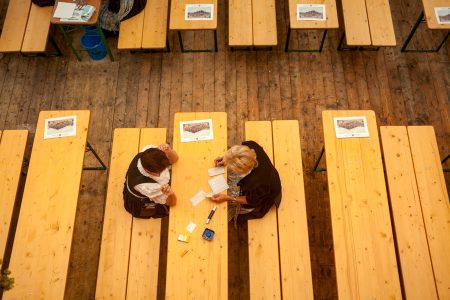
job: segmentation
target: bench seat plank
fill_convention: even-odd
[[[161,219],[141,219],[133,217],[128,275],[127,295],[126,299],[131,299],[152,300],[157,299],[158,271],[159,265],[160,240],[161,230]],[[139,151],[145,146],[150,144],[159,145],[166,142],[166,128],[146,128],[141,129]]]
[[[392,18],[389,0],[366,0],[366,5],[372,44],[374,46],[396,46],[396,41]]]
[[[5,130],[4,132],[0,131],[0,260],[4,257],[5,250],[12,214],[17,193],[27,138],[28,134],[28,130]]]
[[[248,221],[249,270],[250,276],[250,299],[281,299],[279,264],[278,238],[277,221],[277,211],[274,205],[267,214],[262,218]],[[272,130],[270,121],[247,121],[245,124],[245,136],[246,140],[252,140],[258,143],[264,150],[273,163]]]
[[[450,299],[450,223],[450,204],[445,179],[443,173],[436,139],[434,130],[432,126],[408,126],[408,130],[418,189],[428,241],[429,247],[439,299]]]
[[[2,30],[0,40],[0,52],[19,52],[22,47],[23,38],[25,33],[26,28],[31,5],[31,0],[10,0],[9,3],[8,8]]]
[[[335,0],[289,0],[289,7],[290,27],[294,29],[329,29],[338,28],[338,20],[336,4]],[[326,16],[326,21],[314,21],[310,20],[306,21],[305,20],[299,21],[297,19],[297,4],[325,4]]]
[[[129,19],[120,22],[119,34],[118,41],[118,49],[141,49],[142,45],[143,28],[145,15],[145,8],[143,11]],[[149,7],[149,1],[147,1],[146,8]]]
[[[367,46],[371,45],[371,39],[369,26],[369,22],[367,16],[366,9],[366,5],[364,0],[342,0],[342,7],[345,29],[346,41],[347,45],[352,46]]]
[[[36,4],[32,4],[25,33],[21,51],[25,53],[40,52],[45,52],[47,44],[50,27],[50,22],[52,15],[53,7],[40,7]]]
[[[313,291],[307,220],[303,175],[299,129],[299,125],[297,120],[285,120],[281,121],[273,121],[273,134],[274,156],[275,166],[279,173],[281,181],[282,191],[282,201],[278,210],[278,221],[280,264],[281,273],[282,293],[284,299],[313,299]]]
[[[253,42],[254,46],[277,46],[277,34],[276,13],[275,0],[252,0],[253,30]]]
[[[229,46],[253,46],[253,36],[252,13],[252,0],[229,0]]]
[[[406,299],[410,300],[433,299],[438,299],[434,277],[423,218],[421,205],[419,197],[410,146],[406,126],[381,126],[380,131],[383,147],[384,158],[388,183],[389,187],[390,199],[401,267]]]
[[[142,44],[142,49],[164,49],[166,46],[167,35],[168,25],[168,20],[169,0],[147,0],[147,5],[145,9],[145,15],[143,31]]]

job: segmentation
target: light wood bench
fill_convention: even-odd
[[[276,15],[275,0],[246,0],[242,1],[238,0],[229,0],[229,45],[232,50],[241,47],[249,48],[258,47],[272,47],[277,45],[277,36]]]
[[[303,20],[299,21],[297,18],[297,4],[317,4],[317,0],[289,0],[289,24],[286,41],[285,48],[285,52],[321,52],[323,47],[327,32],[328,29],[335,29],[339,27],[337,13],[336,4],[335,0],[325,0],[320,3],[325,5],[326,21],[321,21]],[[323,30],[323,34],[322,36],[320,45],[318,50],[296,49],[289,49],[290,37],[292,30],[306,30]]]
[[[0,209],[0,259],[4,258],[6,244],[13,210],[19,183],[23,161],[25,148],[28,134],[28,130],[5,130],[4,132],[0,131]]]
[[[132,50],[147,49],[157,49],[170,51],[168,40],[168,16],[169,0],[148,0],[145,9],[137,15],[120,23],[120,26],[118,42],[118,49],[128,49]]]
[[[380,127],[386,171],[389,187],[392,212],[405,293],[407,299],[450,299],[450,260],[448,254],[450,250],[450,211],[449,200],[433,127],[429,126],[384,126]]]
[[[103,230],[96,288],[96,299],[156,299],[158,277],[161,223],[161,219],[143,219],[135,218],[125,210],[123,196],[124,181],[130,163],[136,154],[146,145],[151,144],[158,145],[166,142],[166,129],[160,128],[121,128],[114,131],[114,135],[103,225]]]
[[[338,48],[338,50],[377,50],[382,46],[396,46],[396,41],[392,18],[390,9],[389,0],[342,0],[342,15],[344,22],[344,31],[341,36]],[[344,46],[344,37],[346,42],[347,47]]]

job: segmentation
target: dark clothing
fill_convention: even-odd
[[[245,220],[261,218],[269,211],[274,203],[278,207],[281,201],[281,184],[278,172],[277,171],[262,147],[253,141],[246,141],[241,144],[254,150],[256,154],[258,165],[246,176],[239,181],[238,184],[242,196],[246,196],[246,200],[248,204],[242,206],[245,208],[254,208],[254,210],[247,214],[239,215],[239,220]]]
[[[131,11],[120,21],[125,21],[125,20],[129,19],[138,14],[145,8],[147,1],[148,0],[134,0],[133,5]]]
[[[146,183],[156,183],[156,181],[149,177],[144,176],[139,170],[137,166],[138,161],[142,153],[138,153],[131,162],[128,170],[126,176],[123,193],[124,199],[124,206],[127,211],[135,217],[140,218],[159,218],[167,216],[169,211],[168,206],[156,203],[152,201],[147,197],[138,192],[134,187],[139,184]]]

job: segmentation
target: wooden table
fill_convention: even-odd
[[[401,292],[387,195],[376,120],[374,111],[322,111],[324,138],[333,235],[337,282],[339,299],[401,299]],[[336,139],[333,117],[340,117],[353,116],[366,116],[371,137]]]
[[[210,113],[204,112],[202,113],[176,113],[174,120],[174,128],[173,147],[177,152],[180,158],[172,167],[172,187],[176,194],[178,199],[176,206],[171,207],[169,219],[167,266],[166,299],[228,299],[228,258],[227,207],[226,203],[218,204],[206,199],[195,207],[191,205],[189,199],[202,189],[206,192],[210,191],[207,181],[209,177],[206,169],[213,167],[213,159],[223,154],[227,148],[227,120],[226,113],[220,112]],[[214,140],[195,142],[180,142],[180,121],[200,120],[198,119],[213,119]],[[213,241],[205,241],[201,236],[206,227],[216,231]],[[178,234],[190,234],[189,244],[177,241]],[[217,210],[209,224],[204,224],[208,214],[216,204]],[[185,228],[191,221],[198,225],[191,235]],[[180,253],[189,248],[189,252],[182,257]]]
[[[51,23],[57,25],[62,33],[65,41],[67,45],[71,50],[76,57],[78,61],[82,61],[80,55],[73,45],[72,39],[69,38],[64,26],[71,26],[71,27],[79,25],[91,25],[96,27],[97,31],[100,36],[102,41],[106,48],[109,57],[111,61],[115,61],[114,60],[111,50],[107,41],[98,22],[99,12],[101,4],[101,0],[86,0],[86,3],[95,7],[95,11],[89,20],[85,22],[78,22],[62,21],[58,18],[54,18],[53,15],[58,3],[61,2],[73,3],[73,0],[56,0],[52,14]]]
[[[4,293],[3,299],[63,299],[69,262],[75,216],[77,204],[89,122],[89,111],[41,111],[39,115],[22,203],[9,267],[15,280],[15,285],[13,289]],[[43,140],[45,119],[72,115],[77,115],[77,136]]]
[[[169,29],[177,31],[178,36],[181,49],[182,52],[207,52],[218,51],[217,40],[217,27],[218,5],[218,0],[172,0],[171,3],[170,14]],[[190,30],[212,30],[214,34],[214,50],[190,50],[184,49],[182,38],[181,31],[187,31]],[[186,4],[214,4],[213,15],[213,20],[197,20],[185,21],[185,10]]]

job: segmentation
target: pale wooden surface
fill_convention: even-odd
[[[372,44],[374,46],[396,46],[396,41],[391,12],[389,0],[365,0],[369,22],[370,31]]]
[[[167,34],[168,26],[168,20],[169,0],[148,0],[147,5],[145,9],[145,14],[143,31],[142,44],[142,48],[147,49],[162,49],[166,47]]]
[[[216,204],[208,199],[193,207],[189,201],[199,190],[210,191],[207,181],[209,177],[206,169],[213,167],[213,159],[223,154],[227,148],[227,120],[226,113],[220,112],[199,112],[197,113],[176,113],[174,117],[173,147],[181,159],[172,166],[172,187],[178,198],[176,206],[171,207],[169,221],[166,292],[166,299],[228,299],[228,262],[227,203]],[[179,121],[212,119],[214,135],[214,140],[182,143],[180,139],[180,130]],[[205,226],[215,231],[215,235],[213,241],[207,241],[201,238]],[[184,243],[176,240],[179,234],[190,234],[190,243]],[[206,226],[205,221],[210,211],[217,204],[217,210],[210,223]],[[184,229],[191,221],[198,225],[192,235]],[[179,256],[186,248],[191,250],[183,257]]]
[[[171,0],[170,19],[170,23],[169,28],[172,30],[186,30],[217,29],[217,10],[218,12],[217,0]],[[214,8],[213,15],[214,15],[213,20],[203,20],[185,21],[185,8],[186,4],[214,4]]]
[[[15,283],[14,288],[3,295],[3,299],[62,299],[64,294],[77,204],[90,115],[89,111],[41,111],[39,115],[21,207],[9,268],[14,275]],[[77,136],[43,140],[45,118],[77,115]]]
[[[333,236],[337,283],[339,299],[401,299],[401,295],[391,223],[378,135],[377,125],[374,111],[322,111],[329,194]],[[337,116],[367,116],[370,137],[362,138],[336,139],[333,118]]]
[[[419,195],[421,203],[426,232],[427,232],[428,242],[435,278],[439,299],[450,299],[450,223],[450,206],[449,199],[441,163],[434,130],[432,126],[408,126],[408,132],[416,176]]]
[[[17,192],[21,171],[26,143],[28,134],[28,130],[5,130],[4,132],[0,131],[0,259],[4,258],[4,254],[13,210]]]
[[[249,255],[250,299],[281,299],[279,259],[277,220],[277,210],[274,205],[262,219],[248,220],[248,239]],[[257,142],[264,150],[273,163],[272,129],[270,121],[249,121],[245,123],[245,139]]]
[[[336,4],[336,0],[289,0],[289,9],[290,27],[294,29],[330,29],[339,27],[338,20]],[[325,4],[326,16],[326,21],[299,21],[296,16],[297,10],[297,4]]]
[[[364,0],[342,0],[342,6],[343,16],[345,28],[346,41],[347,45],[352,46],[366,46],[371,45],[371,40],[369,26],[369,22],[367,16],[366,9],[366,5]]]
[[[395,225],[396,238],[404,285],[405,295],[407,300],[438,299],[428,245],[419,196],[406,126],[381,126],[380,131],[383,149],[387,178],[389,186],[390,200],[392,209],[393,221]]]
[[[25,53],[30,52],[45,52],[50,28],[50,21],[52,14],[53,7],[40,7],[36,4],[32,4],[25,33],[21,51]]]
[[[450,24],[438,24],[434,8],[437,7],[450,7],[450,1],[448,0],[423,0],[421,1],[422,3],[425,17],[428,28],[433,29],[450,29]],[[414,15],[414,20],[418,17]]]
[[[229,0],[229,19],[228,24],[229,40],[228,42],[229,46],[249,46],[253,45],[253,36],[252,13],[252,0]]]
[[[95,11],[91,17],[87,22],[63,22],[58,18],[53,18],[54,10],[52,12],[51,17],[52,15],[51,22],[53,24],[63,24],[84,25],[93,25],[97,23],[99,10],[100,6],[101,0],[86,0],[86,3],[95,7]],[[58,1],[59,2],[64,2],[73,3],[73,1],[71,0],[55,0],[55,4],[53,8],[54,9],[56,9]]]
[[[143,28],[145,16],[145,11],[149,6],[150,0],[148,0],[145,9],[138,14],[129,19],[120,22],[119,34],[118,39],[118,44],[117,49],[138,49],[142,47]]]
[[[308,228],[304,187],[301,149],[299,131],[299,125],[297,120],[272,121],[273,133],[274,161],[280,176],[282,188],[282,200],[278,212],[278,221],[280,264],[281,273],[282,293],[284,299],[314,299],[313,292],[310,254],[309,247]]]
[[[276,13],[275,0],[252,0],[253,42],[254,46],[277,46],[277,34]]]
[[[23,39],[25,32],[26,28],[31,5],[31,0],[10,0],[9,3],[8,8],[5,19],[3,25],[0,40],[0,52],[18,52],[21,50]]]
[[[132,227],[130,252],[128,272],[128,278],[127,295],[126,299],[132,300],[133,299],[147,300],[157,299],[158,271],[159,261],[161,226],[161,219],[145,219],[133,218]],[[159,145],[166,142],[166,128],[143,128],[140,132],[140,137],[139,150],[148,144]]]

